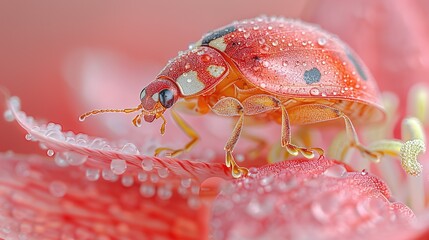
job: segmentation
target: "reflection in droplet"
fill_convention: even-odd
[[[343,165],[337,164],[326,169],[323,174],[326,176],[330,177],[339,178],[344,176],[344,175],[347,171]]]
[[[55,197],[62,197],[66,194],[67,190],[67,185],[64,183],[60,181],[54,181],[50,183],[49,188],[50,193]]]
[[[114,174],[119,175],[123,174],[126,171],[127,167],[126,161],[122,159],[114,159],[111,161],[110,168],[111,170]]]

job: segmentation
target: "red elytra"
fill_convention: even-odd
[[[351,120],[369,122],[380,121],[384,116],[384,112],[379,103],[379,94],[376,83],[365,66],[350,48],[339,39],[315,26],[295,20],[276,18],[259,17],[234,23],[207,34],[189,49],[170,61],[153,82],[143,89],[140,95],[141,104],[137,108],[118,110],[96,110],[83,115],[81,119],[100,112],[125,112],[142,111],[132,122],[136,125],[140,125],[142,115],[148,123],[160,117],[164,120],[161,131],[165,131],[165,120],[163,116],[165,110],[179,104],[187,108],[202,114],[210,112],[223,116],[239,117],[236,125],[225,147],[226,155],[226,165],[231,168],[234,178],[247,174],[247,169],[237,166],[231,154],[240,135],[244,119],[248,117],[278,122],[282,125],[281,143],[291,155],[303,154],[307,158],[314,158],[314,151],[323,156],[323,150],[319,148],[308,148],[298,147],[291,144],[290,124],[309,124],[343,117],[351,140],[350,145],[369,155],[378,158],[377,154],[369,151],[360,145]],[[173,118],[192,140],[182,149],[158,148],[156,154],[166,150],[172,155],[176,155],[191,148],[198,141],[198,136],[192,129],[175,111],[171,111]]]

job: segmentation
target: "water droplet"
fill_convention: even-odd
[[[158,197],[163,200],[167,200],[171,198],[172,194],[172,192],[171,188],[170,188],[166,186],[162,186],[164,187],[159,187],[157,193]]]
[[[288,61],[284,61],[283,60],[282,65],[286,67],[288,65]]]
[[[9,103],[12,107],[13,108],[17,110],[19,110],[21,107],[21,102],[19,98],[20,97],[14,96],[13,96],[9,98]]]
[[[119,177],[115,174],[109,169],[103,169],[102,172],[102,178],[107,181],[110,181],[115,182],[118,178]]]
[[[306,46],[307,44],[306,40],[305,42],[304,40],[302,43],[303,46]]]
[[[54,158],[54,162],[55,162],[57,166],[61,167],[65,167],[69,166],[69,165],[63,153],[56,153]]]
[[[133,176],[129,175],[125,176],[123,176],[121,180],[121,182],[123,186],[128,187],[132,186],[134,182],[134,180]]]
[[[320,46],[324,46],[327,42],[328,41],[324,38],[319,38],[318,41],[317,41]]]
[[[128,154],[139,154],[139,152],[136,146],[132,143],[127,143],[122,147],[121,152]]]
[[[288,43],[288,45],[290,48],[293,44],[292,43]]]
[[[339,178],[343,177],[346,172],[347,172],[344,166],[339,164],[336,164],[326,169],[323,174],[326,176],[335,178]]]
[[[322,64],[325,65],[326,63],[326,61],[322,61]]]
[[[74,152],[64,152],[64,155],[66,160],[69,165],[76,166],[81,165],[87,161],[88,156],[84,155]]]
[[[268,26],[268,30],[272,30],[274,28],[271,26],[272,25]]]
[[[114,159],[111,161],[110,168],[111,170],[114,174],[119,175],[123,174],[126,170],[127,168],[127,164],[125,160],[121,159]]]
[[[99,169],[86,169],[86,178],[90,181],[96,181],[98,180],[100,176],[100,172]]]
[[[311,88],[310,91],[310,95],[314,96],[318,96],[320,94],[320,90],[317,88]]]
[[[264,177],[260,180],[260,184],[264,186],[266,186],[270,184],[274,179],[274,175],[269,175]]]
[[[169,174],[169,172],[168,168],[160,168],[159,170],[158,168],[158,173],[159,177],[163,178],[167,178]]]
[[[33,138],[31,134],[29,133],[28,132],[25,136],[25,139],[29,141],[31,141]]]
[[[159,180],[159,176],[155,174],[151,174],[150,177],[150,181],[154,183],[157,183]]]
[[[149,198],[154,196],[155,194],[155,186],[150,184],[142,184],[140,187],[140,194],[144,197],[145,197]]]
[[[144,159],[143,158],[142,165],[143,170],[148,171],[152,171],[153,169],[153,161],[150,159],[146,159],[148,158]]]
[[[185,178],[187,179],[182,179],[181,182],[181,186],[185,188],[189,188],[191,186],[192,180],[191,178]]]
[[[186,70],[190,69],[191,65],[188,63],[185,64],[185,68]]]
[[[253,30],[258,30],[259,28],[258,24],[257,26],[256,24],[254,27],[253,25]]]
[[[67,190],[67,185],[64,183],[60,181],[52,181],[49,186],[49,190],[51,194],[52,195],[59,198],[64,196],[66,194]]]
[[[138,180],[141,182],[147,181],[148,177],[147,173],[141,172],[139,172],[137,176]]]
[[[47,150],[47,154],[50,158],[51,157],[55,154],[54,150],[50,149]]]
[[[187,201],[188,206],[193,209],[196,209],[200,207],[201,203],[198,197],[194,196],[190,197],[189,197]]]
[[[11,122],[15,120],[15,118],[11,110],[10,111],[9,109],[5,111],[3,115],[4,119],[8,122]]]
[[[266,86],[266,84],[265,83],[261,83],[260,86],[261,88],[265,88]]]
[[[258,40],[259,44],[261,44],[261,45],[265,43],[265,39],[262,38]]]
[[[276,40],[275,39],[272,43],[273,46],[278,46],[278,41]]]
[[[364,175],[368,175],[368,171],[367,173],[366,169],[364,169],[361,171],[361,175],[366,176]]]
[[[247,32],[243,34],[244,38],[246,38],[246,39],[250,37],[250,32]]]

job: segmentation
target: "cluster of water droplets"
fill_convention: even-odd
[[[39,143],[40,148],[46,151],[46,155],[53,158],[55,163],[60,167],[77,167],[83,171],[87,180],[92,181],[97,181],[101,179],[112,182],[119,182],[125,187],[140,186],[140,192],[142,196],[147,198],[156,197],[163,200],[168,200],[175,194],[188,198],[191,207],[199,207],[199,182],[187,175],[177,175],[165,166],[160,166],[154,162],[154,158],[150,156],[141,155],[141,152],[146,153],[152,146],[146,146],[138,147],[133,143],[121,141],[119,142],[113,142],[102,138],[92,137],[82,133],[76,134],[70,131],[64,132],[61,125],[53,123],[42,123],[20,111],[20,102],[18,97],[10,97],[9,102],[10,109],[4,111],[4,118],[8,121],[18,120],[28,132],[25,136],[25,139]],[[52,193],[56,196],[60,197],[64,195],[67,187],[64,183],[54,182],[50,188]]]

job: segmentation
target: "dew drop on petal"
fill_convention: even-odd
[[[100,176],[100,172],[99,169],[86,169],[86,178],[90,181],[96,181],[98,180]]]
[[[167,178],[169,174],[169,170],[166,168],[160,168],[159,170],[158,168],[158,173],[159,177],[163,178]]]
[[[364,175],[368,175],[368,171],[367,173],[366,169],[364,169],[361,171],[361,175],[366,176]]]
[[[139,154],[139,152],[136,146],[132,143],[128,143],[126,144],[122,147],[121,152],[128,154]]]
[[[274,179],[274,175],[268,175],[270,176],[266,176],[261,179],[260,182],[261,185],[266,186],[272,183]]]
[[[109,169],[103,169],[102,172],[102,178],[107,181],[110,181],[115,182],[118,178],[119,177],[115,174]]]
[[[139,172],[137,176],[138,180],[141,182],[147,181],[148,177],[148,174],[143,172]]]
[[[81,165],[87,161],[88,156],[73,152],[64,152],[65,160],[66,158],[67,163],[73,166],[76,166]]]
[[[110,164],[110,168],[113,173],[117,175],[121,175],[122,174],[126,171],[127,167],[127,164],[125,160],[121,159],[113,159]]]
[[[143,159],[142,162],[142,166],[143,170],[148,171],[152,171],[153,169],[153,161],[150,159]]]
[[[47,150],[47,154],[50,158],[51,157],[55,154],[54,150],[50,149]]]
[[[19,98],[20,97],[14,96],[13,96],[9,98],[9,103],[14,109],[19,110],[21,107],[21,102]]]
[[[189,188],[191,186],[192,180],[191,178],[185,178],[187,179],[182,179],[181,182],[181,186],[185,188]]]
[[[339,178],[343,177],[346,172],[347,172],[344,166],[339,164],[336,164],[326,169],[323,173],[326,176],[335,178]]]
[[[50,193],[55,197],[62,197],[66,194],[67,190],[67,185],[64,183],[60,181],[54,181],[50,183],[49,188]]]
[[[170,188],[166,186],[162,186],[164,187],[159,187],[157,191],[157,194],[159,198],[163,200],[167,200],[171,198],[172,194],[172,192],[171,188]]]
[[[140,187],[140,194],[144,197],[145,197],[149,198],[154,196],[156,191],[155,186],[151,184],[142,184]]]
[[[33,140],[33,136],[29,133],[28,132],[25,136],[25,139],[29,141]]]
[[[129,175],[125,176],[124,175],[121,179],[121,182],[123,186],[128,187],[132,186],[134,182],[134,180],[133,176]]]
[[[11,110],[10,111],[9,109],[5,111],[3,115],[4,119],[8,122],[11,122],[15,120],[15,118]]]
[[[63,153],[56,153],[54,158],[54,162],[55,162],[57,166],[61,167],[65,167],[69,166],[68,162],[67,162],[66,158]]]
[[[195,209],[199,208],[201,204],[201,203],[198,197],[194,196],[192,196],[188,198],[187,203],[190,208]]]

